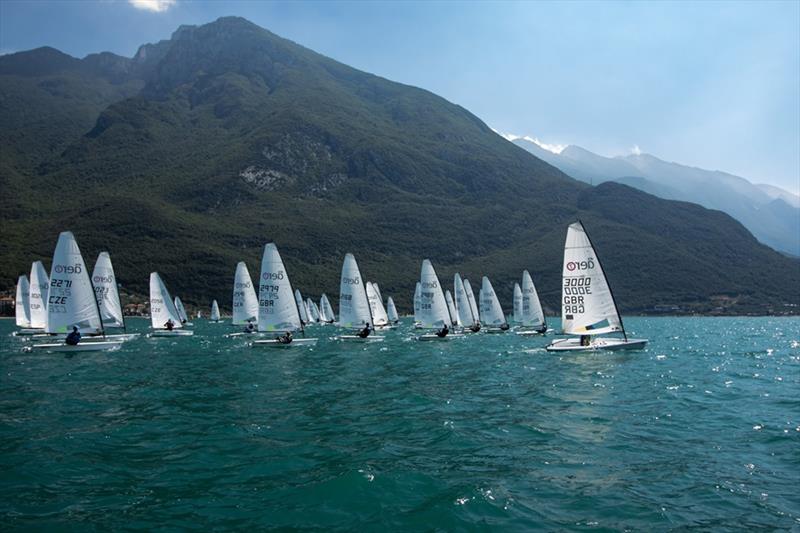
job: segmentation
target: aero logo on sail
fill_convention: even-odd
[[[585,261],[574,262],[572,261],[567,263],[566,266],[567,270],[571,272],[577,270],[581,270],[594,269],[595,265],[592,257]]]

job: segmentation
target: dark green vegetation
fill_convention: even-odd
[[[189,302],[207,305],[212,297],[228,304],[236,261],[245,260],[256,277],[263,243],[276,240],[294,284],[310,296],[326,291],[335,303],[341,262],[347,250],[355,253],[365,278],[379,282],[384,296],[393,295],[403,311],[408,309],[421,259],[430,256],[447,287],[456,268],[475,282],[487,273],[507,306],[513,284],[528,267],[548,308],[558,309],[562,249],[567,223],[582,218],[598,247],[623,310],[644,311],[658,304],[680,305],[685,311],[786,312],[785,304],[800,302],[800,264],[762,245],[729,216],[689,204],[665,201],[612,182],[592,189],[501,138],[470,112],[426,91],[360,72],[281,38],[240,18],[225,18],[201,27],[180,27],[171,40],[143,47],[133,60],[107,54],[76,60],[46,48],[0,58],[0,131],[2,135],[2,253],[0,287],[9,288],[34,259],[49,258],[59,230],[73,230],[88,261],[103,248],[110,251],[120,281],[132,292],[146,293],[149,271],[160,270],[169,288]]]

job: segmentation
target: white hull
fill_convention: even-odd
[[[172,337],[187,336],[191,336],[195,333],[190,330],[175,329],[173,330],[156,330],[152,331],[149,335],[151,337]]]
[[[44,333],[44,329],[24,328],[14,332],[12,336],[31,336],[38,335]]]
[[[377,325],[374,327],[378,330],[383,330],[394,329],[397,327],[393,324],[388,324],[384,325]]]
[[[365,338],[360,337],[356,335],[342,335],[335,338],[338,340],[348,342],[359,342],[363,343],[378,342],[383,342],[386,337],[379,336],[375,336],[371,335]]]
[[[440,337],[435,334],[426,334],[418,336],[416,340],[423,341],[448,341],[464,337],[462,334],[454,333],[449,333],[444,337]]]
[[[485,327],[481,330],[489,334],[504,334],[510,331],[510,329],[491,328]]]
[[[588,352],[602,350],[612,351],[617,350],[630,350],[643,349],[647,342],[647,339],[628,339],[628,340],[617,338],[597,338],[591,339],[590,344],[586,346],[581,345],[579,338],[558,339],[546,347],[546,350],[552,352]]]
[[[303,346],[316,345],[318,338],[294,338],[291,343],[283,343],[275,339],[265,340],[256,340],[251,343],[251,346],[256,347],[289,348],[295,346]]]
[[[519,330],[514,332],[516,335],[525,336],[534,336],[543,335],[547,332],[542,332],[535,330]]]
[[[95,336],[97,337],[87,336],[81,338],[81,343],[86,342],[101,342],[105,340],[113,341],[117,341],[124,342],[132,340],[139,337],[141,335],[138,333],[132,333],[128,334],[111,334],[103,336]]]
[[[75,352],[104,351],[117,349],[122,345],[122,341],[97,341],[93,342],[81,342],[76,345],[68,345],[65,343],[57,343],[35,344],[29,347],[29,350],[39,350],[51,352]]]

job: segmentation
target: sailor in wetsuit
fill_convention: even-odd
[[[275,338],[277,341],[282,344],[289,344],[293,341],[293,336],[291,331],[285,331],[287,332],[283,335]]]
[[[244,330],[245,333],[254,333],[256,330],[255,326],[252,322],[251,320],[248,320]]]
[[[444,338],[449,333],[449,329],[447,325],[448,324],[444,324],[443,328],[436,333],[437,337]]]
[[[67,335],[65,341],[67,345],[75,346],[79,343],[81,339],[81,335],[76,326],[73,326],[72,332]]]
[[[172,319],[168,319],[168,320],[164,325],[164,326],[168,331],[172,331],[174,327],[174,321],[173,323]]]
[[[364,328],[359,332],[357,334],[358,337],[363,338],[367,338],[370,334],[372,331],[369,324],[366,324]]]

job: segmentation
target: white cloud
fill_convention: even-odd
[[[128,0],[129,4],[138,9],[154,12],[165,12],[176,3],[177,0]]]
[[[630,153],[637,156],[642,154],[640,147],[636,144],[631,148]]]
[[[543,149],[559,155],[567,146],[562,144],[544,143],[535,137],[525,136],[520,136],[513,134],[502,133],[492,128],[497,134],[510,141],[521,139],[531,142]]]

